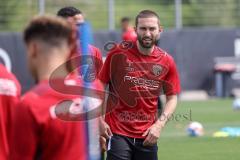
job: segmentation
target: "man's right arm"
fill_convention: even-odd
[[[103,97],[103,102],[101,108],[100,126],[100,135],[106,138],[107,139],[111,137],[112,135],[112,134],[111,130],[109,126],[105,121],[105,116],[107,109],[106,101],[107,97],[106,92],[106,88],[109,83],[111,80],[111,58],[114,53],[112,52],[108,53],[108,54],[103,66],[102,67],[98,77],[101,82],[104,89],[105,93]]]
[[[105,116],[107,108],[106,101],[107,101],[106,98],[107,94],[106,96],[106,91],[103,97],[103,102],[101,108],[100,123],[100,135],[106,138],[107,139],[109,139],[112,135],[112,134],[111,130],[109,126],[105,121]],[[102,83],[102,84],[104,88],[105,91],[107,87],[107,85],[106,84]]]

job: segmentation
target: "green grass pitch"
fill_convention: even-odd
[[[236,138],[212,138],[213,133],[219,130],[223,127],[228,126],[236,127],[240,127],[240,111],[232,111],[232,99],[226,99],[224,100],[211,100],[207,101],[185,102],[179,102],[174,118],[172,118],[162,132],[161,136],[158,142],[158,153],[159,159],[168,160],[240,160],[240,137]],[[186,125],[191,121],[199,121],[204,127],[205,131],[205,135],[201,137],[197,138],[192,137],[188,137],[186,133]]]

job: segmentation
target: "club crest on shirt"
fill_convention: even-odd
[[[152,70],[155,76],[159,76],[161,73],[163,69],[162,66],[158,65],[153,65],[153,66]]]

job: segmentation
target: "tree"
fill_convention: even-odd
[[[194,25],[195,26],[236,26],[238,21],[236,15],[235,17],[235,12],[240,9],[236,8],[238,0],[221,0],[219,3],[219,0],[190,0],[189,7],[188,5],[190,12],[188,14],[184,13],[186,17],[183,17],[184,23],[184,25],[190,26]],[[183,10],[183,12],[186,12],[188,10]]]
[[[0,0],[0,22],[1,26],[0,28],[1,30],[5,28],[8,28],[10,23],[11,23],[10,21],[12,17],[13,17],[16,12],[16,8],[19,2],[20,2],[22,1],[12,0]]]

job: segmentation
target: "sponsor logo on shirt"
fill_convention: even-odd
[[[17,88],[14,82],[14,81],[7,79],[0,79],[0,95],[13,96],[17,96]]]
[[[130,82],[134,84],[136,86],[137,86],[147,89],[157,89],[159,86],[159,82],[154,80],[151,80],[139,77],[129,76],[125,75],[127,76],[124,76],[124,82]]]

